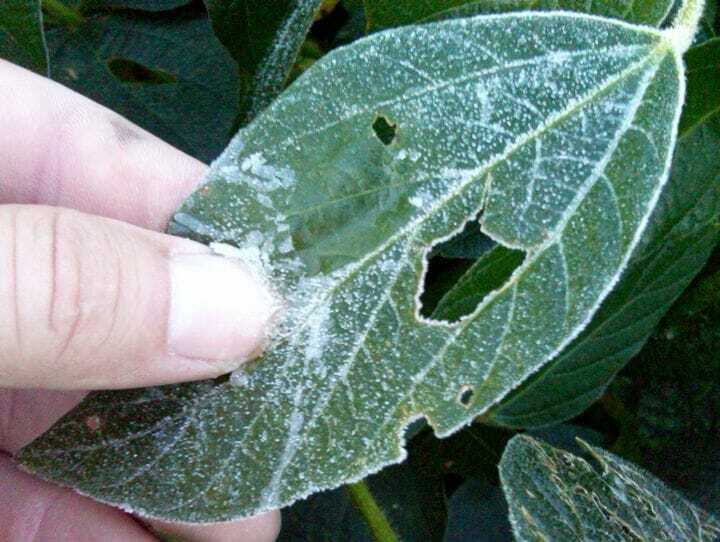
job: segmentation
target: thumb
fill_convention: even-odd
[[[276,308],[272,294],[252,270],[239,261],[216,255],[207,247],[194,242],[140,229],[125,223],[59,208],[39,206],[0,205],[0,386],[91,389],[142,386],[214,377],[233,369],[261,349]]]

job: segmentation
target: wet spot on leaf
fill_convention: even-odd
[[[372,126],[374,132],[377,138],[386,146],[391,144],[396,139],[398,127],[397,124],[392,123],[388,118],[380,114],[375,120]]]

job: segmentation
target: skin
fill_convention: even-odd
[[[14,277],[42,277],[42,269],[43,241],[93,253],[132,251],[138,263],[124,279],[126,283],[135,274],[149,276],[143,297],[154,301],[136,309],[147,313],[140,320],[167,321],[168,278],[162,263],[169,253],[194,254],[204,248],[160,234],[172,213],[191,192],[207,167],[105,108],[53,82],[0,59],[0,223],[0,267],[14,263]],[[272,541],[279,531],[280,516],[278,511],[236,522],[201,526],[142,519],[93,501],[64,488],[45,483],[18,469],[11,456],[47,429],[82,398],[88,389],[131,387],[204,378],[228,371],[228,365],[178,356],[167,350],[167,337],[123,317],[123,299],[120,295],[114,321],[106,324],[105,344],[92,343],[97,319],[79,319],[79,326],[58,324],[63,341],[53,341],[54,334],[42,328],[64,301],[60,292],[71,291],[61,273],[54,277],[51,304],[41,297],[42,286],[6,294],[24,301],[16,306],[16,315],[0,315],[0,343],[5,344],[0,355],[0,389],[0,419],[0,526],[11,542],[80,540],[157,541],[153,529],[193,541]],[[262,346],[259,338],[251,334],[241,343],[228,344],[228,352],[249,356]],[[91,283],[96,269],[87,259],[79,258]],[[22,247],[38,243],[37,257],[26,257]],[[87,290],[83,295],[101,297],[102,291]],[[8,257],[8,245],[22,248]],[[58,215],[66,230],[56,229]],[[0,268],[0,277],[9,275],[8,269]],[[4,326],[3,321],[15,321],[14,325]]]

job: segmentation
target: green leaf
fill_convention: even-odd
[[[580,457],[552,447],[526,436],[516,436],[508,445],[500,465],[500,474],[510,511],[510,517],[516,541],[554,540],[594,540],[615,541],[638,540],[673,540],[714,541],[720,533],[720,524],[716,519],[687,501],[654,477],[631,464],[598,448],[582,443],[596,465]]]
[[[718,86],[720,82],[720,38],[714,38],[689,50],[685,57],[687,69],[687,76],[689,81],[687,95],[680,126],[681,133],[686,132],[708,120],[720,114],[720,90]]]
[[[668,482],[705,509],[717,515],[720,511],[720,421],[720,355],[720,297],[716,288],[709,297],[716,302],[703,312],[681,320],[666,318],[658,331],[609,389],[610,399],[623,406],[622,416],[617,416],[621,436],[613,450],[623,455],[631,452],[634,461]],[[679,301],[676,307],[683,308]]]
[[[451,496],[448,503],[448,523],[443,542],[509,542],[513,540],[512,533],[507,514],[508,509],[500,487],[481,479],[471,479],[464,482]]]
[[[404,457],[403,430],[411,421],[424,416],[439,436],[447,436],[485,412],[560,352],[586,325],[615,284],[634,251],[666,181],[683,94],[684,73],[676,49],[688,36],[577,14],[504,14],[455,20],[382,32],[325,56],[241,133],[212,167],[205,184],[175,215],[170,231],[236,245],[213,245],[218,252],[256,262],[285,300],[283,316],[263,358],[225,380],[136,391],[97,393],[21,454],[26,468],[106,501],[125,505],[143,514],[194,521],[224,520],[284,506],[313,492],[360,478]],[[489,294],[471,315],[454,324],[421,318],[417,301],[425,270],[424,261],[435,243],[457,233],[482,210],[483,231],[501,245],[528,253],[523,263],[505,285]],[[379,116],[397,128],[393,142],[385,145],[372,129]],[[102,424],[92,432],[83,421],[90,415]]]
[[[673,4],[673,0],[600,0],[588,2],[577,0],[483,0],[479,1],[467,0],[364,0],[369,31],[412,24],[445,12],[444,17],[472,16],[482,13],[500,13],[525,10],[566,10],[601,15],[634,23],[658,26],[665,20]]]
[[[242,85],[240,107],[242,124],[248,122],[270,103],[282,90],[321,1],[317,0],[267,0],[260,2],[253,0],[204,0],[211,18],[215,33],[238,63]]]
[[[497,245],[479,258],[475,264],[460,278],[452,289],[441,299],[433,312],[433,318],[437,320],[455,321],[468,314],[489,294],[494,290],[501,287],[507,279],[523,262],[525,255],[522,251],[509,249],[501,245]]]
[[[55,79],[117,112],[173,145],[203,161],[210,161],[226,146],[237,111],[237,74],[233,61],[213,35],[207,17],[190,7],[166,13],[152,14],[120,13],[89,18],[83,26],[73,31],[58,29],[48,33]]]
[[[189,4],[192,0],[84,0],[84,9],[88,10],[93,9],[128,9],[141,11],[156,12],[165,11],[175,9]]]
[[[462,445],[461,437],[467,437],[462,448],[457,448],[457,456],[442,454],[440,460],[451,465],[454,472],[459,464],[470,461],[486,462],[484,471],[476,469],[469,471],[465,468],[459,473],[469,478],[457,488],[448,501],[448,520],[444,541],[449,542],[508,542],[513,540],[508,514],[507,503],[503,495],[498,474],[498,466],[503,452],[511,435],[509,432],[501,433],[499,428],[481,425],[477,423],[441,442],[445,444],[455,441]],[[565,424],[526,433],[535,438],[540,438],[544,442],[571,452],[582,452],[577,442],[579,437],[596,445],[602,442],[602,436],[595,432],[586,428]],[[488,467],[493,473],[488,477]],[[440,467],[434,470],[442,474]]]
[[[592,322],[568,348],[529,381],[513,393],[489,414],[493,422],[513,427],[529,427],[556,423],[577,415],[600,397],[613,377],[642,347],[662,317],[703,266],[720,238],[718,219],[720,215],[720,111],[712,108],[718,94],[710,90],[720,88],[720,71],[717,67],[717,41],[713,41],[688,51],[688,99],[681,123],[682,129],[672,165],[671,178],[662,195],[641,243],[641,249],[632,259],[617,288],[606,300]]]
[[[40,0],[3,0],[0,4],[0,57],[35,71],[44,75],[48,75],[48,55],[43,30],[43,20]]]
[[[464,230],[449,240],[439,244],[434,247],[432,255],[439,256],[450,259],[467,259],[474,260],[480,257],[496,245],[492,239],[482,233],[481,226],[479,221],[469,221]]]

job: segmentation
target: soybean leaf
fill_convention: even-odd
[[[20,455],[26,467],[42,476],[69,484],[86,494],[154,516],[195,521],[225,520],[283,506],[311,493],[362,477],[404,457],[403,428],[423,416],[439,436],[449,435],[482,414],[549,361],[581,332],[617,281],[635,249],[667,179],[683,93],[683,69],[679,56],[691,38],[685,26],[662,31],[584,15],[524,13],[453,20],[380,33],[324,56],[238,136],[212,167],[203,187],[186,201],[172,221],[170,232],[237,245],[237,249],[216,245],[216,250],[256,262],[284,298],[284,313],[267,351],[258,362],[237,372],[231,379],[127,392],[98,392]],[[451,236],[482,210],[482,231],[501,245],[528,253],[509,281],[488,295],[472,314],[456,323],[427,320],[418,314],[425,259],[433,244]]]
[[[236,61],[239,67],[241,82],[241,120],[243,124],[249,121],[270,103],[282,90],[316,12],[320,5],[321,0],[266,0],[260,3],[253,0],[204,0],[211,18],[214,31]]]
[[[613,377],[642,347],[662,317],[703,266],[720,238],[717,220],[720,215],[720,113],[716,89],[720,87],[720,70],[717,65],[718,39],[693,49],[687,53],[688,95],[670,180],[651,219],[638,252],[632,259],[617,288],[605,301],[592,322],[574,342],[551,363],[507,398],[489,414],[494,423],[517,427],[539,426],[558,422],[575,416],[600,397]]]
[[[227,145],[237,110],[237,74],[233,61],[213,35],[207,17],[190,7],[171,12],[154,14],[120,13],[90,17],[83,26],[72,31],[57,29],[48,33],[55,79],[117,112],[170,143],[201,160],[210,161]]]
[[[712,293],[715,302],[714,306],[692,317],[677,321],[667,317],[658,331],[628,367],[620,374],[609,390],[611,401],[624,405],[617,417],[621,430],[616,451],[624,456],[627,452],[639,464],[670,483],[703,508],[717,515],[720,511],[720,424],[720,358],[717,354],[720,349],[720,300],[715,289]]]
[[[482,13],[494,13],[524,10],[566,10],[597,14],[639,24],[658,25],[665,20],[673,4],[673,0],[599,0],[588,2],[576,0],[483,0],[479,1],[469,0],[364,0],[369,31],[411,24],[446,11],[446,15],[459,16],[467,16]]]
[[[4,0],[0,5],[0,57],[42,74],[48,74],[48,54],[43,31],[43,19],[40,0]]]
[[[465,227],[463,231],[449,240],[434,247],[433,251],[433,255],[441,256],[445,258],[468,259],[475,260],[497,245],[492,239],[482,233],[481,227],[479,221],[470,221]]]
[[[508,520],[508,508],[500,487],[482,479],[471,479],[464,482],[451,496],[448,503],[448,523],[444,537],[444,542],[509,542],[513,540],[511,527]]]
[[[170,10],[189,4],[192,0],[84,0],[84,7],[86,10],[95,9],[105,9],[109,8],[122,9],[127,9],[152,12],[156,12]]]
[[[686,55],[687,75],[689,80],[687,97],[680,126],[681,133],[690,131],[694,127],[707,121],[720,114],[720,92],[718,92],[718,84],[720,84],[720,38],[714,38],[704,43],[692,48]]]
[[[552,447],[527,436],[516,436],[508,445],[500,464],[500,474],[510,511],[510,518],[516,540],[601,540],[614,541],[637,540],[675,540],[714,541],[720,533],[720,524],[716,519],[687,501],[654,477],[631,464],[601,449],[582,443],[596,465],[580,457]]]
[[[510,436],[505,437],[498,452],[498,443],[493,443],[491,438],[494,432],[499,436],[503,435],[498,428],[476,423],[442,442],[445,443],[457,440],[473,429],[473,439],[465,443],[465,447],[454,457],[441,456],[441,461],[452,464],[452,468],[456,471],[456,463],[471,460],[488,462],[492,469],[492,475],[481,471],[460,472],[470,476],[452,494],[448,502],[448,520],[444,540],[448,542],[501,542],[513,540],[511,527],[508,517],[508,508],[500,486],[497,467]],[[528,432],[532,437],[541,439],[545,442],[571,452],[582,452],[577,443],[579,437],[597,445],[603,440],[601,435],[587,428],[565,424],[560,424],[549,428]],[[438,467],[436,471],[443,470]]]
[[[502,286],[508,276],[521,265],[525,255],[522,251],[510,249],[501,245],[497,245],[478,259],[475,263],[456,283],[452,289],[438,303],[433,313],[433,318],[437,320],[455,321],[468,314],[492,291]]]

